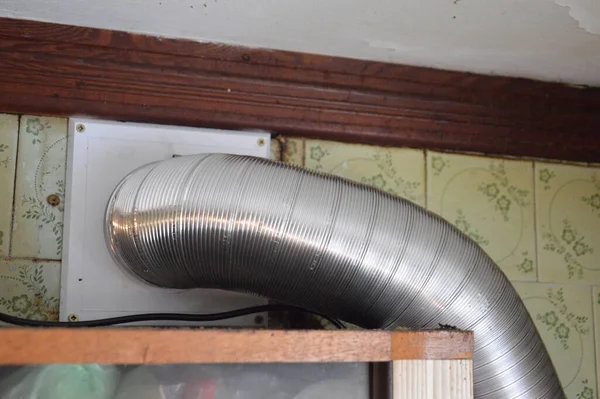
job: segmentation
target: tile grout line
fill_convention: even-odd
[[[307,139],[306,138],[302,138],[302,159],[301,157],[302,167],[305,168],[306,168],[306,155],[307,157],[306,150],[306,143]]]
[[[31,257],[10,257],[6,256],[4,257],[0,257],[0,261],[8,262],[29,261],[27,262],[38,263],[54,263],[52,262],[61,263],[62,259],[39,258]]]
[[[11,218],[10,229],[8,237],[9,242],[8,251],[8,256],[12,255],[13,245],[13,239],[15,219],[16,219],[15,214],[16,204],[18,168],[19,158],[20,142],[21,134],[20,134],[23,115],[17,115],[17,138],[16,142],[14,171],[13,184],[13,197],[11,213]]]
[[[456,155],[460,155],[483,158],[492,158],[511,161],[512,160],[549,163],[555,165],[567,165],[589,167],[599,167],[600,163],[569,160],[564,160],[531,156],[515,156],[511,155],[490,153],[473,151],[466,151],[438,148],[425,149],[443,154]],[[393,146],[390,148],[410,148],[423,149],[425,148],[413,147],[405,147]],[[337,143],[344,143],[346,142],[333,141]],[[370,146],[374,146],[376,145],[364,144]]]
[[[598,378],[600,370],[598,370],[598,352],[599,346],[598,348],[597,338],[598,330],[596,325],[597,319],[597,309],[595,305],[596,300],[595,299],[595,290],[594,286],[591,286],[591,294],[592,316],[593,347],[594,349],[594,367],[596,379],[596,397],[598,397],[598,393],[600,390],[600,379]]]
[[[425,209],[429,209],[428,206],[429,205],[428,196],[429,189],[428,184],[428,169],[427,167],[428,163],[429,151],[427,150],[422,150],[424,158],[423,166],[424,168],[424,200],[424,205]]]
[[[533,205],[533,219],[534,239],[534,250],[536,270],[536,282],[540,284],[540,271],[539,252],[538,245],[539,241],[538,232],[538,224],[537,203],[538,199],[537,197],[536,174],[536,161],[531,161],[532,168],[533,182]]]

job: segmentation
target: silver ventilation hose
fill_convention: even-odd
[[[162,287],[181,288],[204,287],[252,293],[336,317],[366,328],[390,328],[401,326],[420,329],[437,328],[440,323],[474,331],[476,342],[474,357],[475,397],[482,398],[564,398],[556,372],[531,318],[511,284],[489,257],[472,241],[444,220],[412,203],[372,188],[345,180],[258,158],[218,154],[206,154],[173,159],[145,166],[131,173],[115,189],[107,209],[106,234],[109,247],[116,261],[147,282]]]

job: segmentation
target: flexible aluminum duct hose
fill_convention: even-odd
[[[557,375],[533,322],[510,282],[493,262],[475,243],[445,221],[412,203],[367,186],[259,158],[219,154],[207,154],[177,158],[148,165],[133,172],[118,185],[109,201],[106,223],[107,242],[116,261],[147,282],[162,287],[181,288],[204,287],[252,293],[333,316],[367,328],[390,328],[401,326],[421,329],[438,328],[440,323],[474,331],[476,342],[474,357],[475,397],[480,398],[564,398]]]

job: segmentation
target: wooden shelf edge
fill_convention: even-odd
[[[213,363],[296,363],[319,362],[383,362],[401,360],[427,359],[434,360],[467,359],[472,357],[473,347],[473,336],[471,332],[440,331],[318,331],[244,330],[115,329],[0,329],[0,365],[22,365],[63,363],[140,364]]]
[[[474,333],[450,330],[437,330],[435,331],[414,331],[403,333],[392,333],[391,337],[391,356],[392,360],[451,360],[472,359],[474,344]]]

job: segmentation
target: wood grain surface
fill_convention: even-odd
[[[470,399],[474,398],[473,373],[473,360],[402,360],[393,362],[392,384],[393,388],[392,399]]]
[[[281,363],[310,362],[378,362],[407,359],[462,359],[472,356],[472,334],[464,332],[447,333],[438,331],[424,332],[354,331],[290,331],[256,330],[106,329],[6,329],[0,329],[0,364],[9,365],[64,363],[141,364],[204,363]]]
[[[437,330],[432,332],[426,331],[417,331],[404,334],[396,333],[391,336],[391,357],[395,360],[401,359],[405,360],[416,359],[430,359],[445,360],[468,359],[472,358],[474,343],[474,338],[473,334],[452,330]]]
[[[57,115],[61,116],[82,115],[130,121],[225,128],[260,129],[282,134],[363,143],[582,161],[600,161],[600,89],[493,76],[488,76],[317,55],[201,43],[177,39],[169,39],[105,30],[0,18],[0,112]]]

